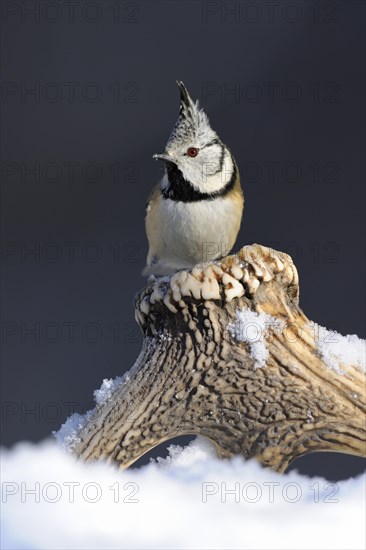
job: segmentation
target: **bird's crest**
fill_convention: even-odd
[[[210,140],[217,138],[217,134],[211,127],[207,116],[204,111],[200,108],[198,100],[195,103],[190,96],[188,91],[183,82],[177,81],[180,91],[180,97],[179,116],[177,121],[170,136],[166,147],[167,151],[181,142],[194,141],[198,147],[202,143],[206,143]]]

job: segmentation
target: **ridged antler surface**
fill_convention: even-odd
[[[97,395],[97,406],[70,431],[66,431],[65,442],[74,453],[85,460],[107,459],[126,467],[158,444],[181,434],[200,434],[210,439],[216,446],[219,456],[228,457],[238,454],[254,458],[282,473],[293,459],[311,451],[337,451],[362,456],[366,456],[366,416],[365,373],[362,367],[362,342],[355,337],[348,339],[328,332],[308,320],[298,305],[299,288],[296,268],[288,255],[258,245],[246,246],[236,255],[152,282],[135,298],[136,318],[144,334],[142,351],[133,368],[124,378],[104,385]]]

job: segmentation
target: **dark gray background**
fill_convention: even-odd
[[[311,2],[232,2],[168,1],[106,2],[77,1],[72,14],[64,2],[2,2],[2,194],[3,198],[2,299],[2,435],[5,446],[24,439],[38,441],[60,426],[73,407],[80,412],[91,407],[92,394],[104,378],[115,377],[131,367],[140,350],[141,336],[134,321],[133,296],[145,284],[141,274],[147,251],[144,223],[145,201],[164,168],[151,159],[153,153],[162,151],[178,114],[178,90],[174,80],[182,78],[194,98],[199,98],[221,138],[230,146],[239,164],[246,201],[244,217],[236,247],[256,241],[292,254],[300,273],[301,305],[309,318],[345,334],[365,335],[364,186],[364,42],[365,5],[363,1]],[[305,472],[338,479],[363,471],[363,460],[336,454],[317,454],[302,458],[294,465]],[[74,324],[74,338],[70,337],[70,323]],[[69,163],[76,163],[71,177]],[[35,327],[36,335],[25,332]],[[35,175],[25,171],[36,167]]]

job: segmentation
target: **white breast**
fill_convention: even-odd
[[[183,267],[190,267],[198,263],[208,261],[228,254],[234,243],[241,219],[241,205],[229,194],[227,197],[219,198],[209,201],[203,201],[187,203],[170,201],[170,199],[160,199],[159,204],[160,211],[162,248],[159,255],[159,260],[173,264],[178,268]]]

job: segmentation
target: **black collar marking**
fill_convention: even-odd
[[[185,180],[181,172],[175,164],[170,162],[166,162],[166,166],[169,184],[167,188],[160,190],[164,199],[169,199],[173,201],[186,203],[207,200],[212,200],[227,195],[234,187],[237,177],[237,167],[233,158],[233,173],[228,183],[219,190],[211,193],[204,193],[197,190],[189,181]]]

